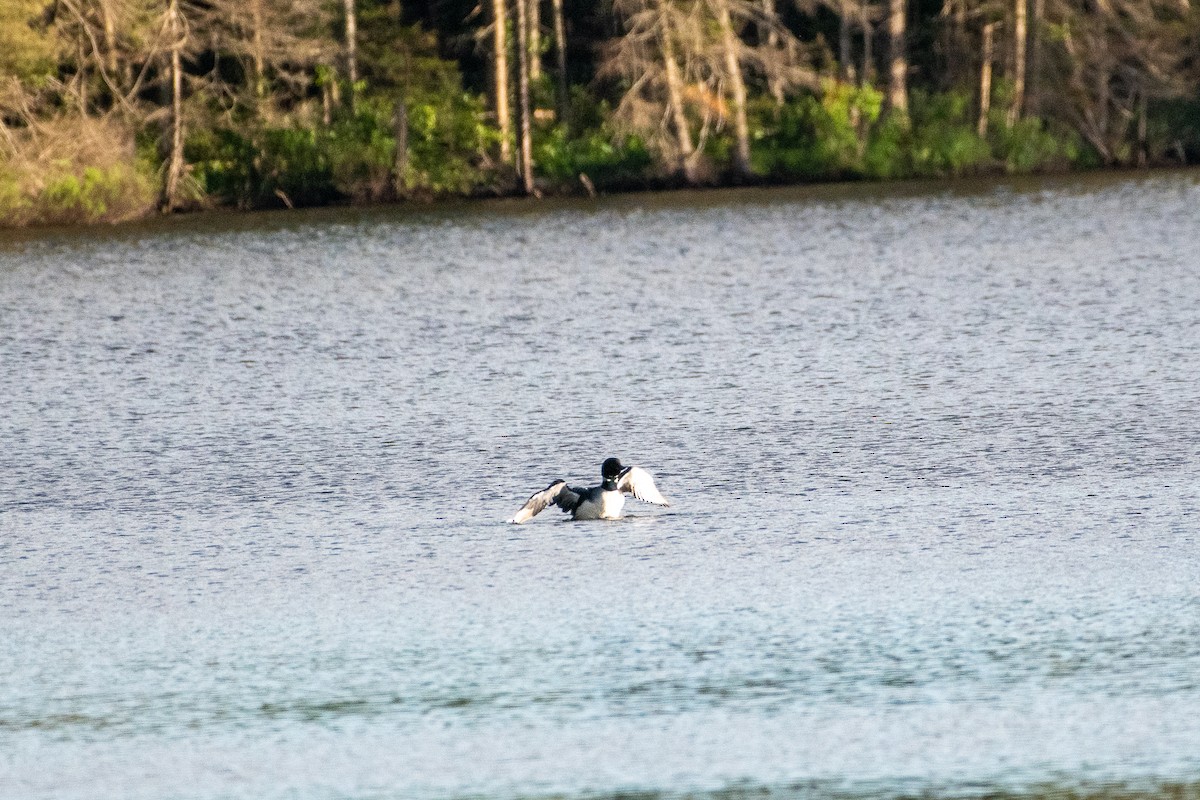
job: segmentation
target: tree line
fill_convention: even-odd
[[[429,0],[1,0],[0,5],[0,221],[7,223],[116,219],[213,204],[264,207],[470,194],[543,193],[661,186],[898,177],[1193,162],[1200,154],[1197,48],[1200,16],[1185,0]]]

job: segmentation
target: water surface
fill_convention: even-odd
[[[1200,180],[1187,173],[1116,179],[650,195],[581,203],[196,218],[94,233],[10,236],[0,247],[0,798],[36,799],[597,797],[635,791],[670,796],[737,790],[753,795],[960,793],[1200,784],[1200,493],[1195,471],[1200,443]],[[552,478],[591,482],[609,454],[651,469],[672,508],[630,504],[625,521],[570,524],[551,511],[518,528],[502,522]]]

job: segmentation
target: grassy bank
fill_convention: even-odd
[[[534,127],[535,189],[543,195],[574,195],[700,186],[801,184],[852,180],[883,181],[900,179],[1052,173],[1097,169],[1104,165],[1078,137],[1045,121],[1029,117],[1010,127],[999,115],[981,136],[964,95],[915,93],[909,117],[901,121],[883,113],[880,93],[872,88],[830,84],[824,92],[780,104],[760,103],[753,108],[752,176],[737,176],[731,169],[729,136],[713,136],[697,157],[696,180],[689,183],[663,165],[650,146],[637,135],[612,130],[602,123],[578,127],[549,123]],[[512,167],[486,158],[497,134],[489,128],[479,105],[465,96],[449,108],[410,107],[405,158],[397,159],[400,143],[390,122],[396,110],[389,102],[364,103],[353,115],[337,117],[328,126],[295,118],[201,128],[187,136],[186,210],[224,207],[250,209],[429,201],[449,197],[492,197],[521,194]],[[24,139],[21,147],[0,165],[0,225],[112,223],[160,213],[160,185],[164,165],[152,147],[137,147],[137,132],[110,121],[65,118]],[[1166,141],[1158,146],[1156,164],[1180,164]]]
[[[124,2],[11,0],[0,7],[0,226],[110,222],[170,211],[223,207],[251,209],[519,194],[578,194],[658,188],[1039,173],[1110,167],[1177,165],[1200,161],[1200,69],[1193,55],[1200,33],[1200,12],[1171,0],[1057,1],[1053,3],[898,0],[812,5],[695,0],[613,0],[549,4],[534,0],[438,0],[128,0]]]

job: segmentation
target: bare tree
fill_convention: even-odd
[[[356,0],[343,0],[344,10],[345,36],[345,56],[347,68],[349,103],[351,111],[355,111],[356,99],[356,86],[359,81],[357,47],[357,13]]]
[[[642,133],[663,149],[664,156],[689,183],[699,180],[698,160],[708,136],[719,126],[730,125],[734,140],[733,170],[740,179],[750,175],[749,130],[747,115],[748,94],[745,70],[752,69],[786,90],[801,86],[819,91],[819,78],[808,62],[806,49],[756,0],[616,0],[615,9],[624,21],[626,34],[610,44],[600,74],[624,77],[629,86],[616,110],[616,118]],[[740,31],[751,25],[758,31],[756,46],[745,42]]]
[[[969,27],[968,0],[945,0],[939,15],[941,23],[939,27],[939,51],[944,66],[940,77],[942,86],[950,87],[970,85],[975,79],[975,56],[977,51],[972,38],[973,34]]]
[[[1028,0],[1014,0],[1013,25],[1013,45],[1012,102],[1008,111],[1007,120],[1010,127],[1016,124],[1023,112],[1025,101],[1028,33]]]
[[[519,170],[525,194],[534,194],[534,185],[532,147],[532,111],[530,93],[530,69],[531,57],[528,32],[529,18],[527,4],[530,0],[515,0],[518,55],[518,97],[520,133]]]
[[[169,70],[171,90],[170,148],[165,170],[161,204],[163,212],[171,212],[180,205],[180,186],[184,170],[184,153],[183,86],[182,55],[188,39],[187,24],[179,5],[179,0],[168,0],[164,21],[164,27],[169,38]]]
[[[1045,10],[1046,0],[1033,0],[1032,18],[1029,61],[1025,104],[1028,111],[1034,114],[1041,114],[1040,88],[1043,60],[1043,42],[1045,22]]]
[[[720,29],[721,41],[727,80],[730,88],[733,109],[735,144],[733,161],[735,176],[741,180],[752,176],[749,129],[746,110],[747,100],[746,87],[741,68],[742,54],[741,55],[742,41],[734,34],[728,0],[710,0]]]
[[[226,86],[217,72],[209,76],[209,87],[219,94],[244,103],[258,116],[264,116],[283,101],[297,102],[305,99],[313,85],[318,65],[337,61],[337,46],[316,33],[333,25],[333,12],[326,4],[316,0],[207,0],[204,6],[195,16],[195,27],[207,35],[205,46],[220,59],[231,57],[241,62],[249,79],[246,86]],[[327,115],[332,116],[334,97],[330,80],[322,88],[323,100],[328,100]]]
[[[541,17],[540,0],[527,0],[527,27],[529,58],[529,70],[530,80],[535,82],[541,80],[542,70],[541,58],[542,52]]]
[[[678,143],[679,161],[679,170],[689,184],[695,184],[698,179],[696,171],[696,151],[692,138],[690,124],[687,118],[684,102],[684,81],[678,64],[671,31],[667,29],[660,40],[666,80],[668,106]]]
[[[889,64],[888,74],[889,78],[887,100],[889,108],[903,115],[908,115],[908,64],[906,48],[907,0],[889,0],[888,9]]]
[[[492,37],[492,45],[490,50],[492,71],[492,99],[493,109],[500,135],[500,157],[502,162],[508,164],[512,162],[512,116],[509,101],[511,91],[508,58],[508,41],[507,33],[508,15],[505,0],[490,0],[488,7],[491,12],[490,24]]]
[[[980,137],[987,135],[991,106],[992,84],[992,73],[994,57],[994,33],[997,23],[989,22],[983,26],[982,37],[981,60],[979,86],[979,114],[977,126],[977,132]]]
[[[852,3],[848,0],[839,0],[837,10],[839,21],[838,59],[841,78],[849,83],[854,81],[856,72],[853,61],[852,48],[852,19],[857,15],[852,12]]]
[[[874,83],[876,76],[876,68],[874,52],[874,34],[875,8],[869,0],[864,0],[859,5],[861,27],[863,34],[862,68],[860,75],[860,80],[865,83]]]
[[[563,7],[563,0],[552,0],[552,9],[556,64],[557,114],[561,123],[568,120],[570,100],[568,88],[566,34]]]
[[[608,44],[600,75],[625,78],[629,85],[616,110],[615,119],[646,135],[648,140],[662,151],[663,156],[689,184],[697,181],[695,158],[696,151],[684,99],[685,89],[690,79],[684,75],[685,65],[680,63],[677,43],[687,15],[673,0],[614,0],[614,10],[623,18],[626,31],[624,35]]]
[[[1060,33],[1057,50],[1051,54],[1053,75],[1045,82],[1062,86],[1053,104],[1053,113],[1078,131],[1106,163],[1130,163],[1139,159],[1135,147],[1150,98],[1176,96],[1195,90],[1196,80],[1189,44],[1195,34],[1196,22],[1178,0],[1058,0],[1053,5],[1047,3],[1047,22]]]

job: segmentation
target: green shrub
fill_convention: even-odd
[[[118,221],[144,215],[152,210],[155,200],[154,182],[148,169],[136,163],[117,162],[106,166],[78,165],[67,159],[57,159],[45,167],[32,163],[15,166],[11,164],[0,172],[0,225],[93,223]]]
[[[121,178],[118,166],[107,172],[91,165],[83,169],[82,176],[72,173],[62,174],[50,180],[42,194],[41,201],[46,210],[56,216],[72,216],[79,213],[85,221],[101,218],[108,210],[109,204],[119,195]]]
[[[882,107],[882,93],[870,85],[856,86],[852,84],[829,81],[820,97],[806,96],[778,107],[763,100],[754,106],[757,133],[753,157],[756,171],[785,178],[823,179],[860,176],[871,171],[868,161],[872,128],[879,119]]]
[[[972,99],[966,92],[952,92],[932,94],[914,90],[910,97],[910,111],[912,123],[910,154],[913,174],[920,176],[956,176],[983,170],[993,165],[990,145],[977,132]]]
[[[615,187],[643,181],[653,165],[653,157],[641,139],[635,136],[619,138],[600,129],[591,129],[576,137],[570,137],[565,126],[557,125],[538,138],[535,149],[535,162],[538,173],[560,184],[573,185],[582,173],[598,187]]]
[[[0,165],[0,225],[15,225],[26,219],[32,201],[28,194],[22,190],[20,177],[17,172],[6,165]]]
[[[307,205],[327,202],[338,197],[326,148],[315,130],[297,126],[248,128],[243,132],[227,128],[201,129],[189,137],[186,155],[193,168],[196,179],[209,196],[245,207],[282,204]]]
[[[990,137],[997,158],[1003,161],[1008,172],[1017,174],[1066,169],[1080,157],[1077,137],[1065,131],[1053,134],[1039,118],[1028,117],[1017,121],[1011,128],[1004,121],[997,119],[993,120]]]
[[[359,200],[378,200],[387,196],[391,191],[392,174],[395,162],[396,142],[391,126],[392,106],[375,99],[365,99],[357,105],[356,113],[339,118],[325,134],[325,145],[333,185],[340,194]]]
[[[886,116],[876,125],[870,136],[864,156],[864,174],[868,177],[876,179],[890,179],[906,177],[912,174],[910,155],[911,149],[911,133],[909,119],[902,115],[893,113]]]
[[[486,123],[481,101],[468,93],[460,92],[450,95],[418,95],[408,102],[408,160],[403,182],[404,191],[437,194],[464,194],[486,182],[488,176],[483,166],[483,156],[499,139],[498,131]]]
[[[259,197],[264,198],[267,192],[277,196],[280,191],[296,205],[308,205],[325,203],[337,197],[329,149],[323,135],[317,130],[296,125],[291,127],[268,128],[259,132],[256,138],[257,150],[252,165],[257,169]]]
[[[1076,134],[1048,129],[1039,119],[1025,119],[1010,128],[1006,123],[1004,105],[993,111],[988,137],[979,137],[973,98],[966,92],[929,93],[918,90],[911,92],[909,114],[883,113],[883,94],[872,87],[830,82],[820,98],[805,95],[778,108],[762,100],[753,107],[759,131],[753,154],[756,171],[782,179],[830,179],[860,177],[883,179],[964,175],[1003,168],[1013,173],[1060,169],[1083,162],[1087,155]],[[1004,101],[1004,86],[997,95]]]
[[[466,193],[485,180],[479,157],[495,135],[484,123],[478,101],[466,95],[408,103],[408,154],[403,176],[395,176],[397,137],[394,102],[382,96],[361,97],[354,112],[345,111],[327,127],[320,123],[304,124],[297,120],[285,125],[246,120],[241,126],[200,129],[188,139],[187,156],[202,187],[212,196],[244,206],[323,204],[340,199],[374,201],[410,193],[435,194]]]
[[[756,173],[782,178],[807,179],[827,177],[830,171],[820,152],[820,140],[817,132],[821,110],[819,101],[816,97],[806,96],[778,107],[769,101],[755,103],[752,109],[756,120],[755,129],[758,133],[752,147],[752,167]]]

